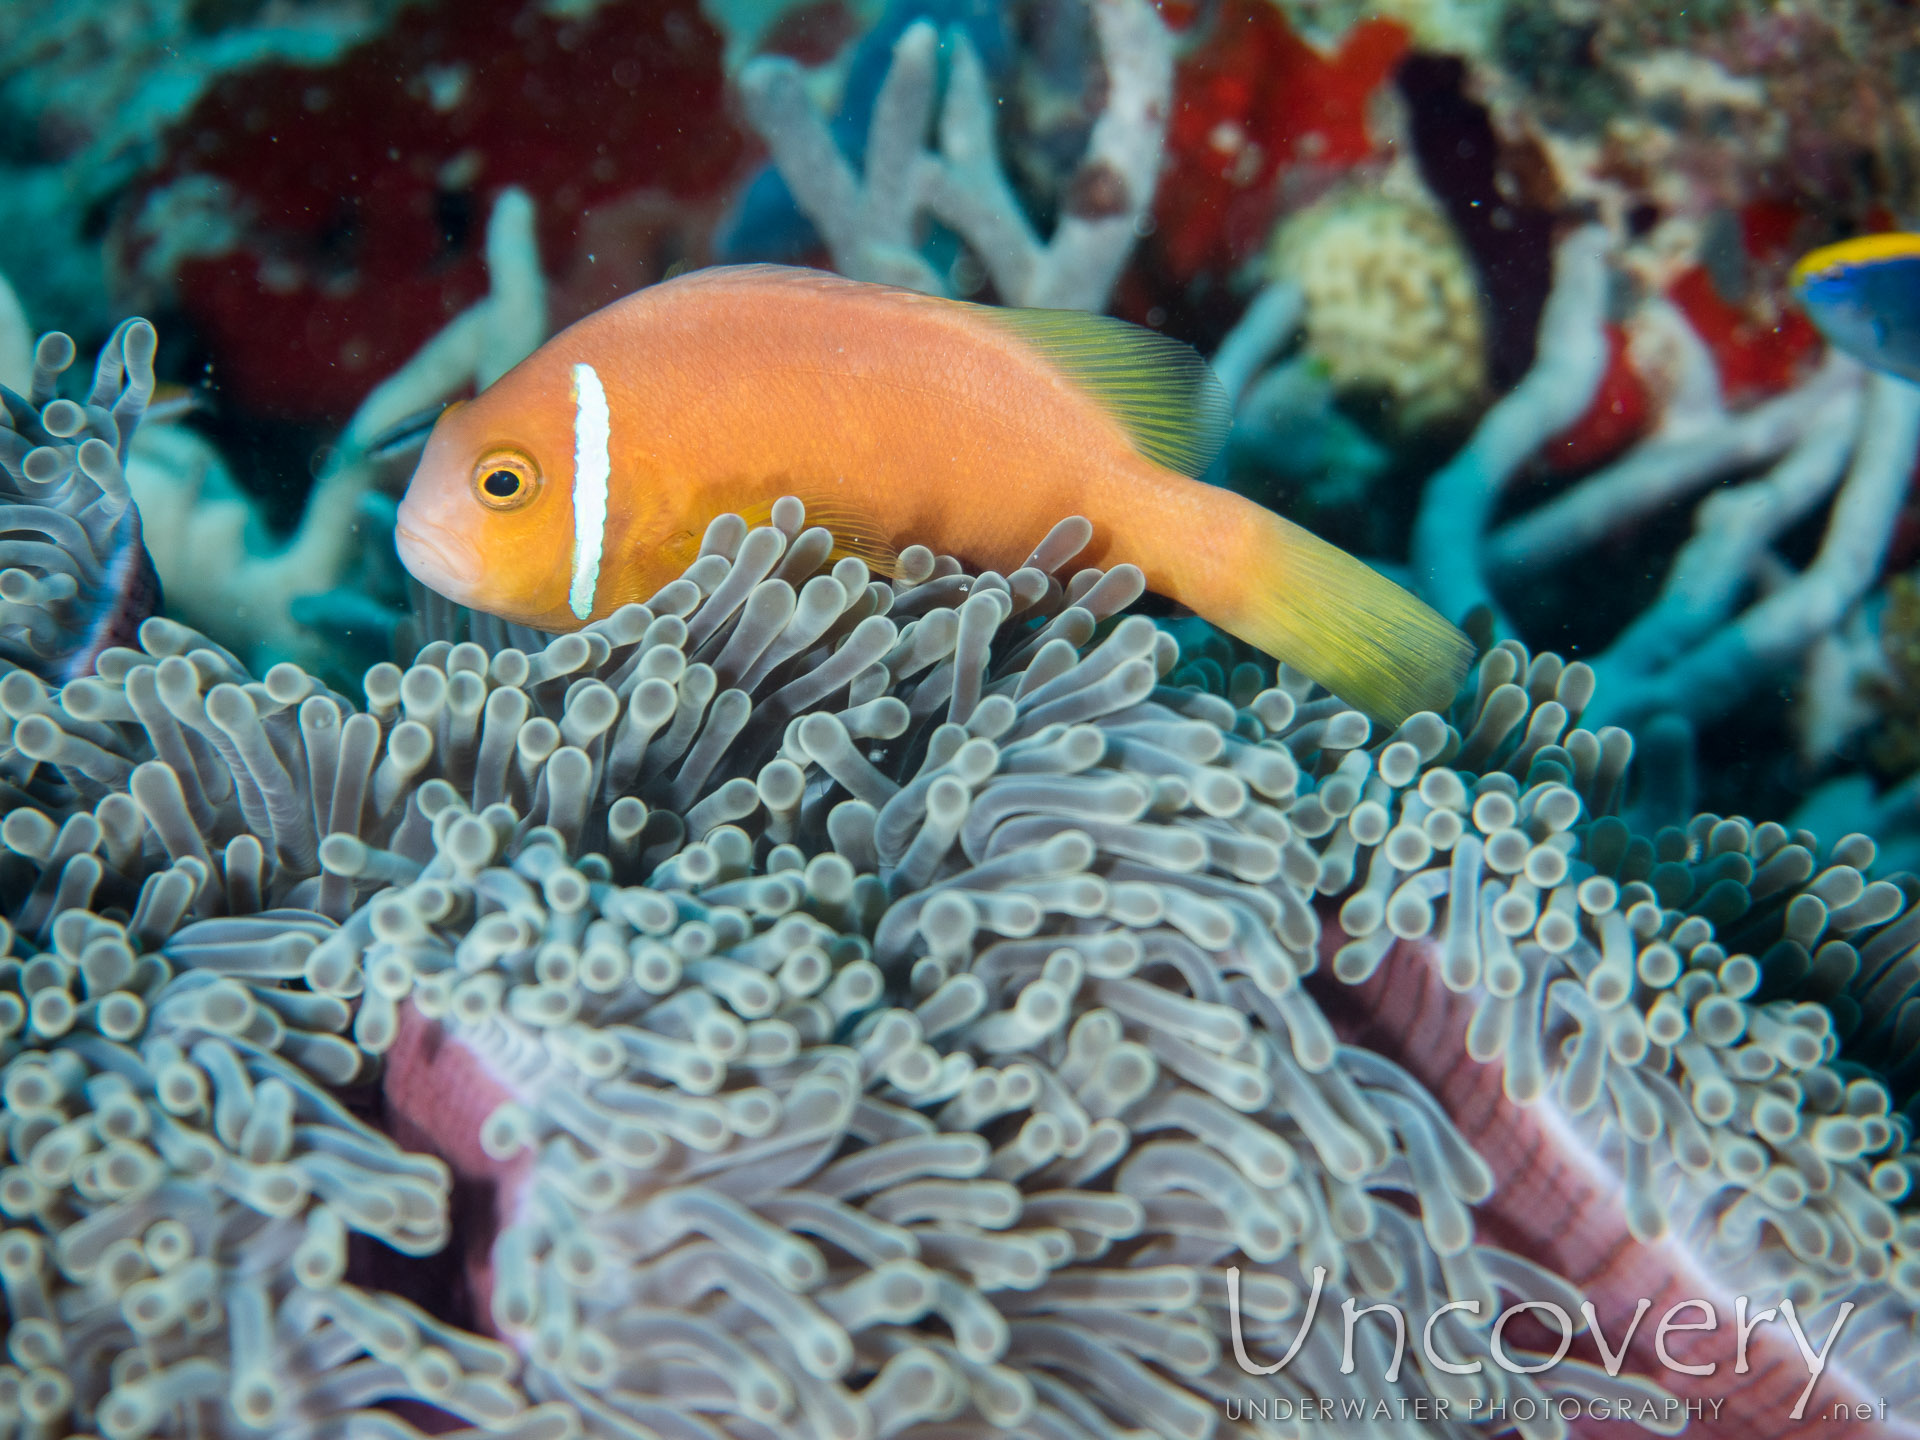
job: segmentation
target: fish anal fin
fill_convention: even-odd
[[[1223,445],[1232,419],[1228,398],[1207,362],[1195,350],[1172,337],[1108,316],[1068,310],[982,308],[982,314],[1023,341],[1103,409],[1125,430],[1138,452],[1154,462],[1192,477],[1202,474]]]

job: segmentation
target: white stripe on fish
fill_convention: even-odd
[[[604,546],[610,481],[610,412],[604,388],[592,364],[578,363],[572,366],[575,446],[573,496],[574,540],[569,606],[575,616],[584,621],[592,612]]]

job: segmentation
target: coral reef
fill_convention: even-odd
[[[337,425],[369,388],[486,292],[484,217],[501,191],[516,186],[534,199],[563,322],[577,318],[699,253],[713,211],[740,173],[745,141],[726,116],[720,38],[694,5],[629,0],[583,7],[526,7],[514,0],[452,6],[415,5],[328,65],[261,64],[221,78],[167,134],[165,154],[118,203],[115,259],[129,297],[149,306],[171,296],[195,327],[227,395],[253,415]]]
[[[364,665],[388,656],[406,596],[391,547],[392,505],[377,486],[384,462],[378,443],[391,428],[495,379],[533,350],[547,334],[547,285],[540,267],[532,200],[511,188],[497,198],[488,222],[486,251],[489,292],[454,318],[361,403],[328,455],[295,533],[279,544],[268,537],[255,505],[232,480],[216,451],[202,438],[183,427],[163,427],[131,452],[127,483],[152,521],[145,537],[174,616],[212,632],[260,671],[284,660],[295,660],[345,686]]]
[[[1872,1401],[1840,1435],[1909,1433],[1920,1396],[1920,880],[1920,779],[1897,780],[1911,596],[1875,600],[1920,449],[1916,392],[1828,358],[1779,292],[1786,257],[1819,230],[1902,214],[1914,119],[1878,15],[1723,3],[1717,30],[1625,5],[993,5],[941,0],[850,6],[776,7],[723,36],[711,6],[152,6],[180,54],[149,83],[72,8],[33,5],[0,87],[43,127],[0,258],[36,247],[34,309],[94,318],[104,302],[75,183],[125,285],[173,297],[196,334],[169,375],[211,364],[234,421],[144,424],[156,343],[144,321],[112,328],[90,391],[58,394],[76,348],[0,300],[0,684],[0,1431],[28,1434],[562,1437],[1249,1440],[1280,1387],[1361,1427],[1560,1437],[1609,1415],[1649,1431],[1761,1438]],[[565,319],[704,254],[752,152],[725,112],[724,49],[774,168],[733,207],[736,237],[803,250],[782,184],[847,273],[1017,303],[1117,309],[1209,345],[1238,417],[1224,483],[1279,475],[1313,506],[1369,511],[1380,552],[1417,501],[1410,578],[1440,607],[1497,635],[1457,703],[1391,732],[1192,622],[1130,615],[1142,577],[1076,567],[1090,527],[1064,519],[1012,574],[976,574],[916,547],[878,576],[785,500],[765,525],[716,519],[682,579],[557,641],[407,593],[387,544],[397,434],[504,371]],[[1880,709],[1888,791],[1843,779],[1791,823],[1691,811],[1692,736],[1798,671],[1802,764],[1845,753]],[[231,425],[266,418],[327,447],[297,530],[278,540],[222,460]],[[1740,1294],[1744,1372],[1721,1334],[1667,1330],[1668,1307]],[[1459,454],[1431,460],[1415,432],[1491,401]],[[1365,434],[1343,408],[1372,386],[1396,421]],[[137,583],[145,538],[169,601],[163,618]],[[1354,275],[1401,287],[1358,309]]]
[[[391,20],[400,7],[398,0],[325,0],[262,16],[258,7],[149,0],[109,8],[51,0],[20,0],[10,8],[5,61],[0,67],[0,92],[10,110],[39,118],[35,141],[71,168],[95,199],[151,156],[162,132],[190,108],[218,76],[274,61],[323,66]]]
[[[1383,193],[1337,192],[1290,217],[1276,231],[1269,262],[1274,276],[1298,285],[1304,296],[1305,350],[1324,364],[1336,389],[1385,397],[1389,426],[1406,432],[1476,410],[1485,384],[1485,343],[1478,286],[1471,264],[1444,219],[1430,207]]]
[[[210,349],[220,415],[215,423],[153,427],[130,459],[131,482],[154,521],[148,540],[175,616],[212,634],[257,670],[291,659],[345,689],[366,664],[389,655],[406,594],[386,541],[399,468],[367,447],[393,422],[487,382],[531,350],[557,322],[661,272],[622,263],[624,240],[604,230],[635,219],[611,201],[555,242],[581,197],[633,179],[623,167],[583,191],[518,140],[509,166],[459,178],[460,244],[422,268],[417,234],[425,209],[452,210],[411,193],[429,151],[457,130],[469,159],[488,153],[497,104],[474,88],[510,76],[519,59],[488,66],[450,57],[442,19],[422,15],[305,78],[329,97],[319,119],[295,124],[305,142],[323,146],[340,126],[354,131],[316,170],[260,158],[290,92],[283,68],[248,73],[214,89],[182,133],[121,253],[149,255]],[[875,70],[890,78],[889,155],[912,157],[932,210],[979,241],[997,289],[1033,303],[1099,307],[1134,241],[1134,225],[1153,190],[1166,98],[1168,38],[1147,6],[1117,3],[1099,12],[1100,43],[1123,60],[1069,190],[1076,197],[1043,245],[1016,200],[996,149],[995,105],[971,50],[958,57],[943,101],[941,159],[899,143],[898,107],[920,105],[923,132],[935,97],[931,32],[922,22],[900,43],[918,62]],[[393,105],[409,116],[433,95],[390,92],[426,55],[467,84],[416,141],[380,192],[357,200],[350,245],[332,228],[316,239],[292,232],[326,224],[313,195],[329,186],[351,198],[343,173],[384,169],[360,149]],[[344,430],[277,433],[331,438],[313,458],[314,485],[290,517],[255,500],[227,465],[235,426],[341,415],[356,400]],[[388,380],[365,392],[392,346],[351,339],[337,355],[313,330],[367,322],[395,335],[417,321],[420,284],[435,286],[434,321],[481,269],[492,292],[450,316]],[[219,256],[198,255],[189,209],[205,200],[224,216]],[[483,248],[466,240],[481,193],[532,166],[529,187],[497,190]],[[661,182],[671,189],[692,174],[718,191],[733,171],[694,157]],[[283,346],[272,306],[299,310],[303,345]],[[781,88],[784,62],[762,60],[744,83]],[[601,30],[562,30],[573,54]],[[273,276],[268,310],[253,303],[261,274]],[[785,131],[825,130],[803,97],[806,121]],[[275,194],[229,203],[265,185],[269,172]],[[407,269],[413,290],[390,282],[392,267]],[[284,536],[270,521],[298,518]],[[614,6],[595,24],[617,23]]]
[[[739,81],[748,112],[801,209],[816,224],[840,273],[945,294],[951,287],[921,252],[927,218],[935,219],[962,237],[1003,303],[1054,308],[1103,309],[1155,193],[1170,100],[1172,40],[1145,0],[1094,0],[1090,7],[1106,72],[1107,104],[1089,137],[1052,234],[1042,241],[1012,193],[996,145],[995,108],[974,43],[959,29],[948,32],[949,71],[939,109],[937,151],[925,147],[935,108],[939,33],[930,21],[917,21],[902,33],[872,107],[860,175],[856,177],[838,138],[807,96],[799,67],[783,57],[763,57],[745,67]]]
[[[0,684],[9,803],[0,876],[12,958],[0,964],[10,1165],[0,1175],[12,1406],[38,1423],[106,1434],[415,1433],[393,1398],[498,1434],[1228,1435],[1276,1361],[1301,1394],[1365,1406],[1381,1395],[1535,1419],[1551,1435],[1559,1397],[1671,1432],[1682,1415],[1642,1337],[1627,1371],[1564,1355],[1531,1375],[1491,1361],[1546,1358],[1496,1316],[1521,1300],[1584,1315],[1571,1280],[1510,1249],[1565,1149],[1516,1163],[1508,1139],[1415,1077],[1427,1065],[1493,1078],[1518,1118],[1619,1174],[1566,1243],[1617,1229],[1642,1267],[1684,1244],[1692,1274],[1785,1310],[1820,1336],[1843,1304],[1872,1318],[1838,1340],[1821,1394],[1908,1396],[1917,1256],[1900,1063],[1915,1007],[1908,887],[1862,877],[1872,849],[1715,817],[1639,839],[1617,818],[1632,741],[1588,728],[1593,672],[1503,643],[1450,716],[1417,715],[1390,736],[1288,672],[1220,671],[1138,616],[1139,572],[1072,568],[1091,527],[1063,520],[1011,575],[974,575],[917,547],[877,578],[784,500],[764,527],[716,519],[687,573],[646,602],[549,644],[431,609],[418,658],[366,672],[364,710],[284,662],[261,677],[188,627],[158,617],[57,689],[20,670]],[[1450,1059],[1367,986],[1406,966],[1471,1011]],[[1735,1398],[1721,1434],[1768,1434],[1799,1385],[1780,1324],[1751,1337],[1766,1382]],[[432,1315],[393,1293],[395,1259],[456,1245],[471,1303]],[[1419,1316],[1462,1299],[1398,1365],[1380,1327],[1359,1325],[1345,1365],[1324,1315],[1387,1302]],[[1631,1269],[1593,1281],[1611,1336]],[[454,1179],[492,1196],[455,1230]]]
[[[1415,581],[1429,600],[1454,617],[1496,603],[1494,586],[1536,575],[1718,480],[1771,462],[1771,469],[1735,487],[1711,491],[1698,509],[1694,534],[1676,554],[1662,588],[1596,655],[1607,715],[1639,719],[1670,713],[1698,723],[1720,718],[1756,689],[1805,658],[1838,627],[1876,581],[1920,450],[1920,392],[1887,376],[1866,377],[1838,356],[1801,385],[1763,404],[1733,411],[1722,402],[1712,360],[1684,326],[1666,325],[1682,348],[1663,423],[1634,449],[1496,529],[1491,525],[1499,499],[1521,468],[1578,420],[1607,374],[1610,352],[1605,326],[1609,247],[1603,231],[1590,227],[1563,241],[1533,370],[1491,409],[1467,445],[1428,483],[1413,540]],[[1810,564],[1788,572],[1770,548],[1788,528],[1826,505],[1826,534]],[[1665,312],[1652,305],[1649,322],[1658,324]]]
[[[1132,320],[1169,326],[1206,345],[1232,322],[1236,273],[1261,255],[1276,221],[1362,171],[1380,168],[1391,134],[1381,132],[1378,100],[1407,51],[1407,31],[1391,19],[1364,19],[1325,55],[1294,33],[1279,7],[1261,0],[1230,0],[1205,15],[1176,66],[1165,167],[1152,209],[1152,229],[1116,300],[1117,311]]]
[[[1508,134],[1536,133],[1548,144],[1568,193],[1619,217],[1648,200],[1687,227],[1720,210],[1753,218],[1785,206],[1807,225],[1854,228],[1878,211],[1910,215],[1916,203],[1914,158],[1920,151],[1920,111],[1902,57],[1911,38],[1909,19],[1890,7],[1855,4],[1781,7],[1742,0],[1684,9],[1641,3],[1594,5],[1558,0],[1552,5],[1510,7],[1485,67],[1493,107]]]
[[[297,6],[236,4],[213,0],[114,0],[12,0],[0,31],[0,104],[9,118],[7,146],[0,158],[0,191],[11,223],[0,232],[0,271],[33,279],[40,321],[103,335],[114,324],[99,236],[100,212],[157,159],[165,134],[220,76],[276,61],[299,67],[325,64],[390,21],[400,7],[398,0],[306,0]]]

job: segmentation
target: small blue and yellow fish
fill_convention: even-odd
[[[1920,384],[1920,233],[1883,233],[1863,236],[1817,249],[1802,258],[1791,271],[1790,287],[1819,330],[1834,347],[1871,367]]]

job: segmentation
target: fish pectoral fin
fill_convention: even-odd
[[[807,501],[807,524],[823,526],[834,536],[835,542],[832,558],[836,559],[852,556],[860,559],[878,575],[891,580],[897,572],[899,552],[871,515],[845,503]]]
[[[1194,349],[1171,337],[1112,317],[1076,311],[987,307],[981,313],[1025,342],[1112,417],[1143,456],[1169,469],[1195,477],[1205,471],[1224,444],[1232,422],[1229,399],[1207,362]]]
[[[828,558],[833,562],[850,557],[861,559],[875,574],[890,580],[897,575],[898,552],[886,545],[845,539],[835,534],[836,543]]]
[[[848,499],[810,494],[797,488],[785,492],[799,498],[805,507],[804,526],[825,528],[833,535],[835,543],[829,557],[833,561],[849,557],[861,559],[876,574],[891,579],[897,572],[899,552],[873,516]],[[771,523],[772,501],[738,508],[737,513],[752,526]]]

